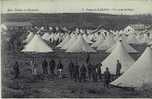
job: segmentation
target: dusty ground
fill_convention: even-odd
[[[2,96],[5,97],[56,97],[67,97],[65,98],[72,97],[152,97],[148,95],[143,92],[138,91],[130,89],[122,88],[117,88],[112,86],[108,89],[103,87],[103,83],[102,81],[96,82],[88,81],[84,83],[74,82],[75,81],[69,79],[67,67],[68,67],[69,60],[73,60],[74,63],[76,59],[80,64],[86,63],[85,62],[87,54],[86,53],[76,54],[69,53],[65,53],[61,51],[58,51],[54,53],[44,54],[34,54],[39,65],[39,71],[41,74],[41,62],[44,58],[48,61],[51,59],[55,59],[57,64],[59,59],[61,60],[64,65],[64,70],[65,78],[61,79],[57,79],[56,77],[52,77],[52,74],[45,78],[42,74],[42,79],[36,80],[34,80],[31,74],[31,65],[30,67],[29,62],[33,57],[33,55],[24,53],[19,53],[7,52],[3,53],[3,57],[2,62],[3,62],[2,69]],[[99,52],[95,53],[91,53],[90,55],[90,59],[93,64],[96,64],[102,61],[108,54],[107,54],[103,52]],[[21,70],[21,74],[19,78],[14,80],[12,76],[13,75],[12,70],[12,65],[13,65],[15,61],[19,61],[20,68]],[[137,47],[140,51],[140,53],[136,54],[131,54],[135,60],[136,59],[141,55],[141,54],[143,50],[143,46],[139,46]]]

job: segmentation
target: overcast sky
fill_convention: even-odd
[[[5,13],[65,13],[74,13],[85,12],[100,13],[119,14],[152,14],[152,0],[1,0],[2,2],[2,12]]]

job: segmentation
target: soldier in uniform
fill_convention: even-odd
[[[19,77],[20,71],[18,62],[16,61],[14,66],[13,67],[14,72],[15,76],[14,77],[15,79]]]
[[[80,69],[80,83],[81,81],[85,82],[86,80],[86,74],[87,70],[84,64],[83,64]]]
[[[46,60],[45,59],[42,63],[43,74],[48,74],[48,64]]]
[[[104,73],[104,87],[105,87],[109,88],[109,84],[111,80],[111,78],[110,80],[111,75],[109,71],[109,68],[107,67]]]
[[[122,67],[120,62],[118,61],[120,60],[117,60],[116,73],[116,77],[119,77],[120,76],[121,68]]]
[[[70,78],[73,79],[74,69],[74,65],[72,61],[72,59],[69,64],[69,70]]]
[[[56,65],[55,61],[53,59],[49,62],[50,72],[52,74],[54,74],[54,72]]]
[[[76,83],[79,79],[79,66],[77,62],[75,66],[74,64],[74,79]]]

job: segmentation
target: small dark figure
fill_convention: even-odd
[[[80,69],[80,83],[81,81],[85,82],[86,80],[86,74],[87,70],[84,64],[83,64]]]
[[[46,60],[45,59],[42,63],[43,74],[48,74],[48,64]]]
[[[86,63],[89,63],[90,57],[89,53],[87,53]]]
[[[36,63],[37,62],[33,63],[33,67],[32,72],[33,75],[37,75],[37,69],[38,67]]]
[[[64,69],[62,62],[61,64],[61,60],[59,60],[59,62],[57,66],[58,73],[58,77],[61,78],[62,78],[63,67]]]
[[[14,67],[13,65],[13,69],[15,74],[14,79],[18,78],[20,73],[19,66],[18,62],[16,61]]]
[[[110,88],[109,87],[110,79],[111,75],[107,66],[105,73],[104,71],[104,87]]]
[[[98,79],[102,80],[101,70],[102,64],[97,64],[96,67]]]
[[[87,66],[88,74],[88,79],[91,80],[92,70],[92,64],[90,62]]]
[[[37,69],[38,67],[36,63],[34,63],[33,66],[33,71],[32,72],[34,80],[37,80],[38,78],[38,70]]]
[[[116,71],[116,76],[119,77],[120,76],[121,68],[122,67],[120,62],[118,61],[120,60],[117,60],[117,64]]]
[[[69,68],[70,78],[73,79],[74,69],[74,65],[72,61],[70,61],[69,66]]]
[[[79,66],[76,62],[76,65],[74,65],[74,76],[73,74],[75,82],[77,82],[79,79]]]
[[[50,72],[52,74],[54,74],[54,72],[56,65],[55,61],[53,59],[49,62]]]
[[[92,68],[92,77],[94,82],[97,82],[97,74],[96,67],[94,65]]]

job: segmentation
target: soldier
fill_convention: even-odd
[[[74,79],[76,83],[79,79],[79,66],[77,62],[75,66],[74,64]]]
[[[104,73],[104,87],[105,87],[109,88],[110,79],[111,75],[109,71],[109,68],[107,67],[105,72]]]
[[[97,82],[97,74],[96,67],[94,66],[92,66],[92,77],[94,82]]]
[[[122,67],[120,62],[118,61],[120,60],[117,60],[116,73],[116,77],[119,77],[120,76],[121,68]]]
[[[16,78],[14,79],[18,78],[20,73],[19,66],[18,62],[16,60],[14,67],[13,65],[13,69],[15,74],[14,78]]]
[[[80,69],[80,83],[81,81],[85,82],[86,80],[86,74],[87,70],[84,64],[83,64]]]
[[[89,63],[90,58],[90,54],[88,53],[87,53],[86,63]]]
[[[92,70],[92,64],[89,62],[88,66],[87,64],[88,76],[89,80],[91,80]]]
[[[32,72],[34,79],[37,79],[38,78],[38,74],[37,67],[38,67],[36,63],[36,61],[33,65],[33,71]]]
[[[69,70],[70,78],[73,79],[74,69],[74,65],[72,61],[72,59],[69,64]]]
[[[48,74],[48,64],[46,60],[45,59],[42,63],[43,74]]]
[[[59,60],[59,62],[57,66],[58,73],[58,77],[61,78],[62,78],[63,67],[64,69],[62,62],[61,64],[61,60]]]
[[[54,74],[54,72],[56,65],[55,61],[53,59],[49,62],[50,72],[52,74]]]
[[[98,75],[99,80],[102,80],[101,71],[102,64],[97,64],[96,67],[97,73],[97,77]]]

